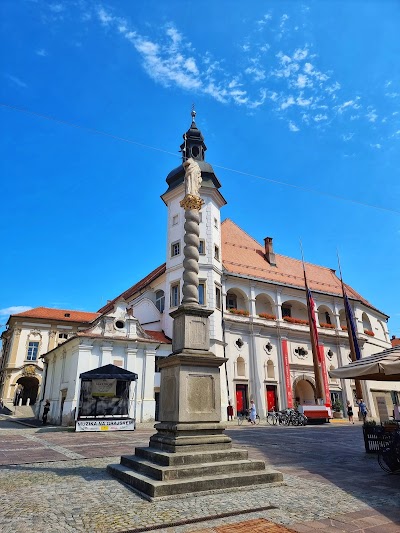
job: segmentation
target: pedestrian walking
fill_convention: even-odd
[[[347,415],[350,423],[354,424],[353,415],[353,409],[351,404],[350,401],[347,401]]]
[[[360,398],[357,402],[364,423],[365,423],[368,412],[367,406],[362,398]]]
[[[43,425],[46,425],[47,423],[47,417],[50,410],[50,401],[47,399],[44,406],[43,414],[42,419]]]
[[[256,411],[256,407],[253,400],[251,400],[250,405],[250,418],[251,424],[256,424],[256,415],[257,415]]]
[[[231,420],[233,420],[233,406],[231,404],[231,400],[228,401],[227,411],[228,421]]]

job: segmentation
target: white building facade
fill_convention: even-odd
[[[266,238],[263,247],[229,219],[221,223],[221,209],[226,202],[219,190],[220,184],[211,166],[204,161],[205,146],[203,137],[193,121],[181,147],[184,158],[191,157],[197,161],[202,173],[201,197],[204,202],[200,215],[199,299],[202,306],[215,310],[210,319],[211,350],[218,356],[228,358],[228,362],[221,367],[222,399],[222,418],[226,419],[226,408],[229,399],[237,412],[248,407],[250,399],[254,399],[261,416],[273,407],[282,408],[296,404],[314,404],[316,394],[303,272],[301,261],[274,254],[271,238]],[[172,320],[169,314],[180,304],[182,287],[184,234],[184,213],[180,203],[184,196],[184,171],[181,165],[167,176],[168,190],[161,196],[167,208],[167,235],[166,262],[143,280],[121,295],[132,307],[134,315],[142,323],[148,323],[149,317],[144,311],[151,301],[158,312],[149,320],[155,320],[148,326],[172,337]],[[316,303],[319,338],[328,371],[350,362],[350,352],[340,280],[332,269],[306,263],[308,283]],[[356,319],[360,347],[364,357],[390,347],[386,315],[378,310],[352,289],[346,286]],[[377,416],[377,397],[384,397],[390,415],[400,387],[397,383],[368,382],[363,384],[364,395],[372,416]],[[338,399],[344,406],[347,400],[355,401],[355,382],[327,378],[332,402]],[[106,312],[113,304],[102,307],[98,312]]]
[[[160,374],[157,368],[158,358],[167,356],[171,351],[171,344],[165,336],[157,332],[145,331],[133,315],[132,310],[128,309],[125,301],[121,300],[113,304],[113,309],[97,318],[90,327],[72,337],[62,345],[55,348],[43,356],[46,368],[43,380],[41,399],[37,415],[41,416],[45,400],[50,400],[49,423],[73,426],[80,395],[80,374],[110,364],[123,368],[137,374],[136,398],[132,387],[129,416],[139,422],[154,420],[157,408],[156,401],[160,384]]]

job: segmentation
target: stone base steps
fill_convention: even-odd
[[[226,489],[260,484],[280,482],[284,480],[281,473],[272,469],[247,472],[231,473],[228,466],[226,474],[209,475],[164,481],[156,480],[144,474],[135,471],[131,468],[122,464],[116,464],[114,465],[108,465],[107,470],[110,474],[127,484],[151,499],[165,496],[176,495],[221,489]]]
[[[172,466],[161,466],[133,456],[121,456],[121,465],[128,467],[137,472],[159,481],[168,481],[200,477],[214,475],[222,475],[228,472],[232,475],[256,471],[260,471],[265,470],[265,465],[263,461],[253,461],[249,460],[212,462],[194,465]]]
[[[138,446],[135,450],[135,456],[142,458],[162,466],[176,466],[194,464],[199,464],[224,461],[246,460],[248,457],[248,451],[243,449],[237,449],[230,447],[229,449],[215,450],[215,446],[210,446],[210,451],[199,450],[188,452],[172,453],[149,447],[139,448]]]

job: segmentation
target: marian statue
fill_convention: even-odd
[[[190,158],[182,164],[185,170],[185,195],[190,195],[194,196],[199,197],[199,192],[202,180],[201,175],[201,171],[198,163],[191,158]]]

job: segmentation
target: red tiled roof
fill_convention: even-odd
[[[392,347],[399,346],[400,346],[400,338],[392,337],[391,341]]]
[[[221,224],[222,242],[222,253],[223,267],[228,273],[237,274],[298,287],[304,289],[305,287],[302,262],[298,260],[281,255],[275,253],[276,266],[271,266],[265,258],[265,248],[228,218]],[[342,296],[341,282],[334,270],[305,262],[308,285],[310,289],[324,293]],[[370,307],[374,307],[350,286],[345,285],[349,298],[359,300]]]
[[[166,336],[164,332],[162,331],[145,330],[146,333],[159,342],[169,344],[172,342],[170,338]]]
[[[65,310],[50,308],[42,307],[38,307],[33,309],[16,314],[10,316],[15,317],[40,318],[42,319],[62,321],[75,322],[83,322],[90,323],[101,315],[99,313],[87,312],[71,310]]]
[[[144,278],[108,303],[100,309],[99,309],[98,313],[104,314],[113,309],[114,304],[117,300],[121,299],[128,300],[132,296],[149,285],[153,281],[163,274],[166,269],[166,265],[167,264],[163,263]]]

